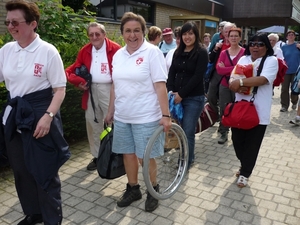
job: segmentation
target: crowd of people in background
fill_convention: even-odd
[[[7,43],[0,51],[0,82],[4,81],[10,94],[9,102],[15,99],[38,108],[32,127],[33,131],[29,138],[27,130],[14,129],[8,133],[7,124],[12,123],[7,116],[17,109],[7,107],[2,115],[1,134],[6,141],[6,148],[10,150],[8,155],[16,179],[15,183],[25,218],[17,224],[34,224],[41,222],[48,224],[61,224],[62,216],[60,190],[61,186],[57,170],[70,156],[67,144],[63,138],[59,109],[65,95],[66,80],[82,91],[82,107],[85,111],[86,128],[92,159],[86,169],[92,171],[96,170],[100,144],[99,136],[103,130],[103,123],[114,123],[114,133],[113,152],[123,154],[123,158],[128,182],[124,193],[117,202],[118,207],[125,207],[142,198],[138,177],[138,169],[142,162],[148,139],[159,126],[163,126],[166,133],[172,124],[168,103],[168,92],[173,95],[175,104],[183,104],[183,119],[181,125],[187,137],[189,150],[188,169],[192,167],[195,160],[195,133],[196,125],[206,100],[219,118],[218,144],[227,143],[230,129],[222,124],[222,116],[227,103],[243,99],[250,100],[251,94],[247,93],[248,88],[259,86],[255,101],[260,121],[258,125],[249,130],[231,128],[233,145],[240,167],[236,174],[238,187],[245,187],[255,165],[267,126],[270,122],[273,83],[278,70],[277,58],[284,59],[288,66],[281,88],[280,102],[281,106],[280,112],[287,112],[291,102],[293,111],[298,108],[297,116],[290,123],[300,126],[300,102],[297,95],[291,93],[290,88],[300,64],[300,44],[295,42],[296,34],[292,29],[286,33],[287,43],[279,43],[279,36],[275,34],[256,34],[247,40],[243,38],[242,30],[233,23],[226,21],[219,22],[218,32],[214,34],[207,33],[201,34],[197,24],[191,21],[173,29],[168,27],[162,29],[154,25],[147,29],[144,17],[127,11],[122,17],[120,30],[125,43],[123,47],[107,38],[105,26],[96,22],[91,22],[87,28],[88,43],[80,49],[75,62],[64,71],[61,59],[56,49],[50,44],[41,40],[36,32],[39,20],[39,10],[34,3],[19,0],[6,3],[7,14],[5,23],[16,42]],[[36,168],[29,165],[32,159],[30,153],[23,153],[23,144],[22,139],[48,141],[58,150],[58,156],[50,160],[52,164],[50,174],[35,174],[33,170],[43,170],[46,165],[40,164]],[[163,154],[163,146],[157,145],[151,155],[149,174],[154,190],[159,191],[159,185],[156,180],[156,166],[155,157]],[[239,79],[231,79],[235,66],[253,64],[253,76]],[[159,203],[148,191],[144,211],[151,212],[158,208]],[[209,62],[213,65],[210,75],[207,95],[204,86],[204,78]],[[33,64],[39,62],[35,69],[15,59],[24,57]],[[30,86],[26,79],[16,79],[19,73],[31,80],[35,87]],[[84,72],[92,79],[88,81],[78,74]],[[257,76],[257,68],[263,64],[260,76]],[[43,100],[43,104],[36,105],[36,99]],[[40,55],[46,51],[51,59]],[[36,150],[42,147],[31,143]],[[31,76],[31,71],[36,71],[37,76]],[[25,154],[24,158],[15,156]],[[41,154],[40,159],[46,157]]]
[[[291,30],[286,33],[287,42],[280,41],[278,34],[272,33],[268,35],[262,33],[243,39],[242,30],[233,23],[223,20],[219,25],[219,32],[213,34],[205,33],[201,36],[194,38],[199,31],[194,29],[193,22],[188,22],[180,27],[176,27],[174,31],[170,28],[164,28],[161,32],[161,42],[156,35],[157,42],[153,42],[153,31],[159,28],[154,26],[149,28],[148,38],[150,43],[157,45],[166,58],[168,78],[167,83],[167,89],[176,95],[176,103],[183,103],[186,121],[182,126],[188,138],[190,155],[189,162],[189,169],[194,161],[194,126],[206,100],[219,117],[219,126],[218,131],[219,135],[218,144],[225,144],[228,140],[228,131],[233,131],[231,136],[237,159],[242,163],[236,174],[237,178],[237,185],[242,188],[246,186],[256,162],[259,151],[267,126],[270,122],[273,88],[273,82],[278,71],[278,64],[275,57],[285,60],[289,68],[281,85],[281,112],[287,112],[290,100],[295,111],[298,101],[298,95],[290,94],[290,87],[300,63],[300,45],[295,42],[295,32]],[[226,127],[222,123],[222,116],[227,103],[252,97],[245,90],[259,85],[256,104],[260,120],[259,125],[252,129],[248,130]],[[254,77],[241,79],[236,81],[230,79],[232,72],[237,65],[241,65],[253,64]],[[208,92],[202,91],[204,81],[201,77],[205,73],[207,55],[209,62],[213,65],[208,86]],[[300,104],[297,115],[290,123],[300,125]],[[256,77],[257,69],[263,60],[263,64],[260,77]],[[189,49],[187,40],[193,39],[193,50]],[[205,49],[208,55],[205,54],[201,49]],[[198,97],[199,96],[198,103],[194,102]],[[249,134],[252,138],[248,139]]]

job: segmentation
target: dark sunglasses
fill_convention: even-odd
[[[264,47],[265,45],[265,43],[263,42],[254,42],[250,41],[249,43],[249,47],[256,47],[254,46],[259,47]]]
[[[97,38],[102,34],[95,32],[97,33],[91,33],[87,35],[91,38],[95,37],[94,36],[94,34]]]
[[[9,24],[13,24],[11,25],[15,27],[17,26],[21,23],[27,22],[25,21],[20,21],[22,22],[14,21],[10,21],[6,20],[5,22],[4,20],[4,24],[7,26],[9,26]]]

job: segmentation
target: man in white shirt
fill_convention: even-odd
[[[105,28],[101,23],[91,22],[87,29],[87,34],[91,42],[87,44],[79,51],[76,62],[65,70],[68,81],[83,91],[82,103],[82,107],[85,111],[86,126],[88,139],[93,158],[86,169],[92,171],[97,169],[97,160],[100,144],[100,135],[103,130],[103,118],[107,113],[110,93],[110,89],[112,82],[111,73],[112,75],[112,58],[115,53],[121,46],[107,38]],[[82,67],[83,65],[87,68],[87,72],[91,74],[92,78],[91,84],[89,86],[88,82],[76,74],[76,68]]]
[[[282,51],[280,47],[277,47],[277,43],[279,42],[279,38],[278,34],[272,33],[268,35],[268,38],[274,51],[274,56],[278,57],[276,58],[284,59]]]

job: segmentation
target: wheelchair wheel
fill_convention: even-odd
[[[160,135],[163,135],[163,126],[160,126],[153,134],[149,140],[146,148],[143,160],[143,173],[145,184],[149,193],[155,198],[159,200],[167,199],[176,193],[182,182],[187,170],[188,162],[188,144],[186,136],[184,132],[180,126],[174,123],[173,122],[171,128],[167,134],[164,134],[169,136],[161,141]],[[149,173],[150,161],[150,155],[155,145],[157,146],[157,143],[160,148],[164,148],[164,150],[161,149],[161,155],[155,158],[156,166],[156,170],[152,170],[152,174]],[[159,188],[158,193],[153,187],[150,178],[152,175],[156,177],[157,183],[159,184]],[[171,137],[171,141],[167,139]]]

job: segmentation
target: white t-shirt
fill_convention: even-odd
[[[272,85],[278,71],[278,62],[276,56],[267,57],[264,63],[262,71],[260,76],[264,76],[269,82],[266,84],[258,87],[257,95],[256,93],[254,103],[256,107],[260,121],[259,124],[264,125],[268,125],[270,122],[271,107],[272,103],[273,85]],[[256,77],[258,68],[262,58],[258,58],[252,63],[251,56],[242,56],[239,60],[237,64],[244,65],[252,64],[253,63],[254,67],[254,74]],[[252,94],[248,95],[241,94],[236,92],[236,101],[240,101],[242,99],[248,100],[248,101],[252,98]]]
[[[115,109],[114,118],[124,123],[141,124],[156,121],[161,119],[162,114],[154,86],[154,83],[163,81],[166,82],[167,76],[166,66],[164,57],[161,51],[155,46],[144,40],[144,41],[140,48],[130,55],[126,49],[127,45],[117,51],[113,57],[113,72],[112,77],[115,89]]]
[[[93,45],[92,50],[92,60],[91,65],[90,72],[92,76],[92,83],[111,83],[112,81],[110,72],[109,67],[106,51],[106,43],[105,40],[101,48],[98,51]]]
[[[279,48],[280,48],[284,45],[288,43],[282,42],[284,41],[278,40],[280,41],[276,42],[275,46]]]
[[[10,93],[11,98],[18,96],[22,97],[23,96],[30,93],[51,87],[54,88],[66,86],[66,76],[61,58],[56,48],[52,45],[40,39],[38,34],[34,41],[28,46],[26,48],[22,48],[16,41],[5,44],[0,50],[0,82],[5,81],[6,88]]]
[[[273,48],[274,52],[274,56],[278,57],[276,58],[284,59],[284,57],[281,49],[275,46]]]
[[[176,49],[175,47],[175,49],[171,49],[167,54],[165,58],[167,67],[167,71],[169,71],[170,66],[171,66],[174,53]]]

